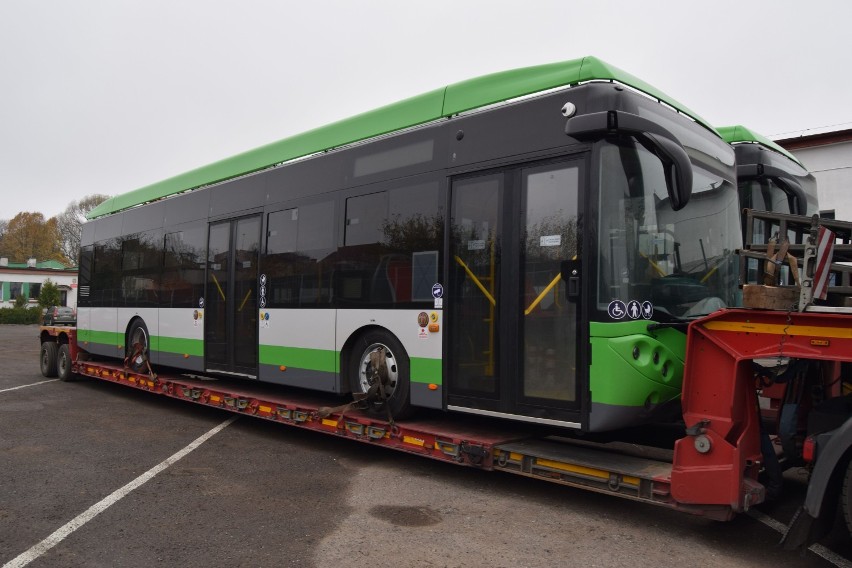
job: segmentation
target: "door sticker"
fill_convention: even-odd
[[[608,307],[608,312],[610,317],[614,319],[622,319],[626,315],[627,311],[625,304],[619,300],[613,300]]]
[[[608,313],[611,318],[616,320],[625,319],[630,319],[634,320],[643,319],[651,319],[654,311],[653,304],[649,301],[630,300],[627,304],[620,300],[612,300],[608,307]]]

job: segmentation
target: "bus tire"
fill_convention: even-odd
[[[840,503],[847,529],[851,535],[852,533],[852,462],[850,462],[847,467],[843,480],[840,498]]]
[[[127,338],[126,356],[129,360],[127,362],[127,366],[135,372],[146,372],[148,368],[147,363],[150,353],[150,338],[146,323],[140,318],[136,318],[130,326]],[[138,343],[142,344],[142,351],[131,358],[135,351],[134,346]]]
[[[55,341],[46,341],[41,344],[40,359],[40,364],[42,375],[49,378],[56,377],[57,375],[57,355],[58,347]]]
[[[367,409],[373,415],[387,417],[388,408],[393,419],[401,419],[411,415],[410,394],[410,362],[406,351],[397,338],[386,330],[374,329],[360,335],[353,346],[349,372],[350,383],[353,393],[366,393],[370,387],[369,377],[372,373],[370,362],[370,355],[380,349],[384,349],[388,370],[388,381],[385,387],[386,400],[371,401]]]
[[[56,366],[58,378],[63,381],[72,381],[76,379],[76,375],[72,371],[72,361],[68,344],[63,344],[58,347],[57,361]]]

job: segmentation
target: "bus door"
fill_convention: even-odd
[[[449,289],[444,301],[449,321],[448,354],[448,409],[536,421],[567,423],[576,428],[579,419],[578,381],[585,375],[578,370],[577,353],[581,338],[576,298],[569,297],[563,277],[566,267],[573,288],[579,281],[580,189],[585,186],[585,154],[569,160],[534,164],[454,179],[452,184]]]
[[[210,371],[230,373],[253,377],[257,377],[258,346],[258,310],[256,293],[258,289],[258,263],[261,223],[261,216],[253,216],[209,224],[208,264],[204,311],[206,368]]]

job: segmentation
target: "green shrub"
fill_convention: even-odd
[[[43,282],[40,290],[40,294],[38,300],[39,305],[43,308],[60,305],[60,300],[61,298],[58,286],[49,278]]]
[[[21,308],[16,307],[12,308],[4,308],[0,309],[0,324],[24,324],[22,325],[39,324],[42,320],[42,309],[37,307],[31,308]]]

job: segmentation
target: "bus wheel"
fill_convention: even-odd
[[[59,346],[58,351],[56,368],[59,379],[63,381],[73,381],[76,377],[72,372],[72,363],[70,353],[70,348],[66,343]]]
[[[57,352],[58,348],[56,343],[52,341],[47,341],[42,343],[40,357],[40,366],[42,374],[45,377],[52,378],[57,376]]]
[[[368,411],[379,416],[386,416],[389,410],[392,417],[396,419],[404,418],[411,414],[410,397],[410,365],[407,353],[395,336],[385,330],[374,330],[361,335],[353,348],[353,356],[351,360],[349,373],[351,390],[356,394],[369,394],[376,398],[369,402]]]
[[[147,363],[149,355],[150,343],[147,327],[142,319],[136,319],[131,326],[128,335],[126,355],[126,366],[130,368],[135,372],[142,372],[148,369]]]

